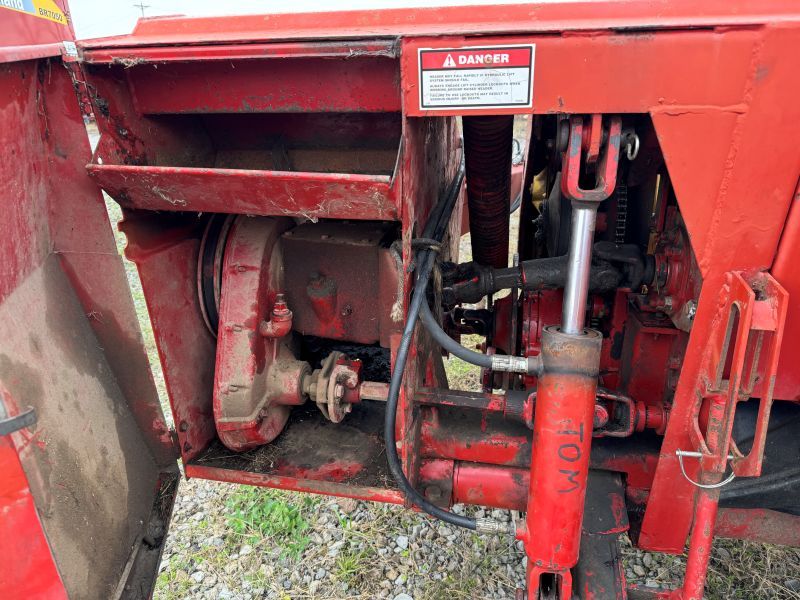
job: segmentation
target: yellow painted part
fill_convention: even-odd
[[[0,0],[0,7],[14,11],[24,13],[34,17],[41,18],[64,25],[68,24],[67,17],[59,7],[55,4],[54,0]]]

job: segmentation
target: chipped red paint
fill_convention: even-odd
[[[800,547],[800,516],[764,509],[742,509],[720,508],[718,512],[715,527],[716,535],[720,537],[752,540],[764,543]]]
[[[214,419],[218,436],[229,449],[240,451],[271,442],[282,430],[289,416],[291,404],[301,404],[303,393],[298,389],[299,378],[293,354],[284,347],[284,340],[261,336],[261,325],[276,307],[276,296],[283,291],[282,264],[276,256],[280,252],[276,248],[282,234],[290,225],[289,220],[255,219],[240,218],[234,221],[229,234],[222,270],[222,293],[219,308],[219,320],[213,401]],[[269,384],[276,379],[280,380],[276,390]]]
[[[176,450],[161,409],[122,262],[109,223],[102,195],[84,171],[91,152],[76,92],[82,89],[76,66],[65,55],[73,34],[69,21],[60,24],[26,12],[12,11],[6,2],[0,9],[0,136],[5,158],[0,164],[0,323],[0,403],[2,416],[18,414],[19,407],[35,407],[36,423],[0,439],[0,594],[5,598],[107,597],[126,584],[149,596],[155,574],[136,559],[140,539],[156,533],[145,520],[156,495],[165,511],[159,515],[164,533],[176,489],[159,489],[160,475],[177,473]],[[157,562],[164,537],[150,538],[147,551]],[[65,1],[55,0],[54,5],[68,15]]]
[[[349,58],[356,54],[391,58],[396,57],[396,48],[394,42],[383,40],[308,42],[295,42],[260,44],[219,44],[208,46],[175,46],[131,47],[126,49],[123,56],[119,51],[106,48],[88,49],[83,52],[82,60],[90,64],[127,64],[131,65],[149,63],[163,64],[172,61],[183,62],[218,60],[270,58],[282,59],[289,58]],[[86,48],[92,43],[88,40],[82,44]]]
[[[420,451],[423,457],[439,458],[486,463],[503,466],[521,466],[529,464],[530,438],[528,433],[494,430],[491,436],[485,434],[478,428],[467,427],[461,428],[449,427],[447,423],[441,423],[431,414],[430,418],[423,419],[420,431]]]
[[[190,463],[185,466],[186,476],[225,482],[252,485],[312,493],[396,504],[403,504],[404,498],[400,491],[375,488],[365,488],[345,483],[339,483],[323,480],[277,475],[273,475],[211,467]]]
[[[516,510],[525,510],[527,502],[527,492],[529,485],[529,471],[525,469],[487,466],[474,463],[457,462],[453,475],[453,502],[479,505]]]
[[[88,173],[125,208],[168,211],[220,212],[281,217],[292,213],[309,219],[330,218],[354,218],[368,220],[394,220],[399,215],[388,176],[260,171],[226,169],[115,165],[93,165],[88,165]],[[287,196],[294,200],[288,205],[273,199]]]
[[[704,341],[704,354],[697,373],[693,396],[684,403],[673,405],[642,531],[641,544],[662,549],[677,548],[685,543],[674,538],[675,533],[662,531],[656,520],[669,514],[680,519],[681,526],[686,525],[695,511],[693,532],[697,527],[697,513],[702,507],[706,520],[713,525],[712,502],[706,490],[697,491],[681,474],[675,450],[700,450],[702,458],[688,466],[689,477],[696,477],[698,470],[722,476],[728,467],[728,455],[735,457],[730,466],[737,475],[756,476],[760,475],[779,351],[786,315],[788,296],[769,273],[746,275],[740,272],[725,273],[721,292],[715,300],[717,314]],[[738,402],[752,398],[761,397],[751,453],[744,455],[731,439],[735,411]],[[667,502],[665,486],[673,493],[686,493],[688,499],[697,495],[697,509],[684,502]],[[711,420],[703,427],[701,414],[721,402],[715,422]],[[700,586],[686,593],[702,596],[702,581]],[[660,533],[656,538],[651,538],[652,527]],[[761,381],[756,380],[756,372],[760,373]],[[686,376],[685,363],[682,378]]]
[[[699,597],[718,504],[713,494],[699,493],[678,472],[674,450],[709,450],[687,468],[718,476],[730,448],[729,417],[707,420],[697,397],[721,398],[704,386],[719,359],[727,296],[747,307],[740,332],[764,336],[763,381],[743,395],[763,398],[751,457],[736,456],[733,469],[745,477],[759,474],[770,400],[800,400],[797,363],[800,320],[785,295],[800,293],[795,266],[800,234],[797,194],[800,124],[796,70],[788,57],[797,55],[799,15],[789,0],[710,0],[702,8],[680,1],[613,0],[472,8],[457,7],[271,16],[144,20],[130,36],[81,43],[82,62],[68,59],[70,70],[12,62],[59,55],[70,32],[43,21],[37,37],[21,13],[3,11],[0,87],[10,100],[1,136],[13,153],[19,140],[42,150],[0,166],[11,200],[0,230],[0,306],[53,253],[69,281],[149,447],[159,462],[172,461],[172,437],[159,411],[124,281],[94,181],[124,207],[127,254],[139,269],[174,416],[177,442],[189,476],[399,503],[403,496],[369,468],[372,457],[336,458],[322,465],[286,460],[269,473],[211,467],[196,460],[233,429],[246,430],[244,444],[261,444],[278,432],[258,433],[264,415],[241,414],[237,424],[214,427],[214,374],[254,376],[270,362],[247,343],[235,349],[225,333],[217,343],[203,324],[196,292],[196,260],[204,224],[197,213],[226,213],[317,222],[321,219],[385,222],[396,235],[401,259],[380,245],[377,266],[362,267],[373,288],[345,279],[356,261],[343,258],[336,286],[361,292],[360,304],[339,304],[329,286],[312,287],[310,307],[294,314],[293,329],[340,341],[372,344],[376,352],[395,351],[412,283],[411,242],[457,167],[460,152],[455,119],[464,109],[426,112],[419,107],[418,49],[481,44],[536,44],[533,108],[477,110],[468,114],[637,114],[651,118],[680,211],[665,215],[667,233],[655,248],[656,264],[671,275],[638,305],[621,289],[607,305],[593,300],[593,317],[612,311],[600,358],[600,384],[633,397],[641,425],[666,433],[663,443],[631,451],[599,439],[579,465],[625,473],[627,502],[645,513],[638,542],[644,548],[680,552],[694,520],[690,566],[682,598]],[[490,394],[467,397],[428,392],[446,387],[438,351],[423,330],[418,332],[400,400],[397,431],[403,465],[412,480],[443,503],[463,501],[510,508],[545,507],[545,513],[529,510],[529,529],[551,528],[525,542],[536,569],[559,570],[567,591],[575,543],[562,544],[544,560],[550,542],[573,538],[579,519],[578,502],[555,503],[543,458],[555,452],[543,413],[586,426],[591,395],[567,376],[565,390],[528,376],[525,385],[539,384],[535,443],[509,398]],[[716,514],[716,533],[796,543],[797,519],[764,511],[722,511]],[[521,301],[522,354],[539,354],[542,330],[560,321],[560,291],[525,292]],[[72,91],[86,88],[103,134],[85,173],[87,151]],[[698,309],[686,334],[651,317],[669,294],[677,306],[699,293]],[[257,335],[272,300],[238,294],[228,285],[229,301],[241,306],[249,333]],[[455,257],[462,214],[458,203],[443,257]],[[580,145],[593,162],[602,141],[594,126]],[[769,300],[730,292],[739,277]],[[720,421],[718,448],[712,453],[703,437]],[[281,382],[287,405],[294,403],[294,377]],[[508,323],[497,323],[499,349],[511,337]],[[47,451],[47,438],[38,435],[25,443]],[[517,167],[515,180],[523,188],[533,180]],[[509,301],[498,304],[498,319],[510,315]],[[568,177],[564,185],[575,196],[579,180]],[[610,215],[600,215],[598,231],[611,227]],[[355,326],[347,324],[348,313],[363,318]],[[777,355],[782,335],[787,341],[783,358]],[[741,376],[742,351],[738,351],[735,372]],[[306,278],[296,293],[309,294]],[[702,147],[702,169],[693,156]]]

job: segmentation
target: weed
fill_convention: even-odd
[[[191,584],[188,573],[182,569],[171,565],[159,575],[156,582],[156,588],[160,590],[160,597],[164,600],[179,600],[187,597]]]
[[[473,365],[451,355],[449,359],[445,360],[445,368],[447,375],[449,384],[453,389],[457,389],[469,391],[479,391],[481,388],[480,375],[481,371],[480,367]],[[468,336],[462,336],[461,343],[468,348],[474,348],[482,339],[476,335],[470,335]]]
[[[350,548],[340,553],[337,558],[335,574],[337,579],[351,586],[355,586],[363,580],[368,570],[367,565],[367,560],[374,555],[374,551],[369,547],[358,548],[360,549]]]
[[[309,527],[306,516],[319,500],[310,496],[296,497],[296,502],[288,503],[286,494],[278,491],[251,487],[244,487],[232,494],[226,502],[228,526],[236,533],[245,536],[249,542],[257,545],[262,538],[269,538],[283,547],[284,552],[295,559],[304,551],[310,541],[306,533]]]

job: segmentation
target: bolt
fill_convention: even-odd
[[[593,427],[595,429],[599,429],[603,427],[608,424],[609,419],[609,415],[607,409],[603,406],[597,403],[594,410]]]
[[[341,312],[341,316],[346,317],[352,314],[353,310],[351,306],[348,304],[343,308]]]
[[[343,398],[344,394],[344,387],[342,384],[338,383],[334,386],[334,397],[335,399],[339,399]]]
[[[441,499],[442,495],[442,491],[439,486],[433,485],[428,485],[425,490],[425,494],[428,499],[435,502]]]
[[[179,431],[184,432],[188,430],[188,423],[185,421],[181,421],[179,425]]]

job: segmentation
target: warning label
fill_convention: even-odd
[[[420,108],[424,110],[463,108],[469,109],[486,108],[532,107],[533,78],[535,45],[523,45],[488,47],[469,47],[442,49],[419,49],[420,97]]]

